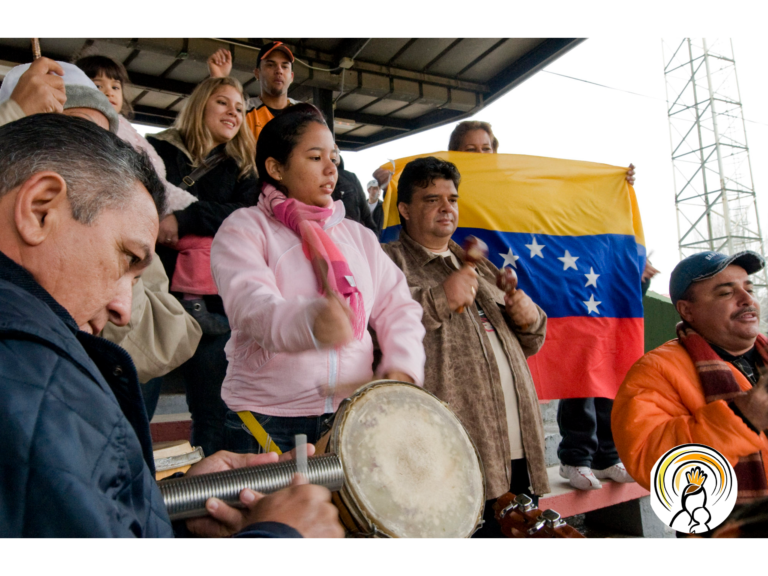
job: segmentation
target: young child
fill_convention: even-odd
[[[166,181],[166,170],[163,162],[149,142],[134,129],[129,120],[133,115],[133,110],[128,100],[124,98],[124,87],[129,84],[128,73],[122,64],[104,56],[94,55],[78,59],[74,64],[79,68],[93,81],[96,86],[107,98],[119,116],[119,128],[117,134],[120,138],[129,143],[136,149],[146,151],[156,171],[165,185],[168,205],[165,215],[185,208],[198,200],[194,195]]]

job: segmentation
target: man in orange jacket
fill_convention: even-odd
[[[690,443],[704,444],[720,452],[734,466],[739,486],[739,504],[768,494],[766,459],[768,455],[768,374],[765,369],[768,341],[759,331],[760,308],[749,275],[763,269],[766,260],[755,252],[745,251],[732,256],[714,252],[699,253],[682,260],[672,272],[670,283],[671,299],[682,319],[677,329],[679,337],[646,354],[630,370],[616,396],[612,414],[612,431],[619,454],[631,476],[648,490],[651,471],[658,458],[674,447]]]
[[[293,65],[295,59],[290,49],[283,43],[279,41],[274,41],[265,45],[260,49],[257,61],[259,66],[253,72],[260,85],[260,96],[248,99],[247,106],[246,122],[252,131],[256,140],[264,126],[268,122],[290,106],[299,102],[288,97],[288,91],[294,78]],[[230,50],[218,49],[207,61],[211,77],[220,77],[229,76],[232,68],[232,60]]]

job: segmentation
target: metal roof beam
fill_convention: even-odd
[[[391,65],[401,53],[413,44],[418,39],[411,39],[390,61],[387,66],[365,61],[356,60],[350,71],[363,72],[384,77],[419,82],[425,84],[458,89],[474,92],[486,93],[490,91],[487,85],[479,83],[459,80],[454,77],[447,77],[416,71],[401,69]],[[301,47],[294,46],[293,52],[295,57],[303,61],[308,61],[312,66],[327,67],[328,71],[337,67],[341,58],[337,57],[338,51],[334,54],[325,53],[315,50],[306,53]],[[260,49],[242,42],[219,38],[211,38],[222,43],[231,43],[237,46],[254,50]],[[340,48],[346,51],[356,47],[359,51],[359,43],[367,43],[370,39],[354,39],[355,44],[350,44]],[[238,66],[236,62],[233,68],[241,70],[250,70],[249,68]]]
[[[151,125],[170,126],[173,124],[176,116],[176,112],[166,109],[159,108],[141,105],[136,105],[134,108],[134,117],[133,122]]]
[[[129,73],[132,85],[141,89],[147,89],[168,94],[182,96],[189,96],[197,85],[197,84],[166,78],[157,77],[133,71]]]
[[[584,41],[584,39],[574,38],[554,38],[547,39],[520,58],[489,81],[489,85],[492,95],[486,98],[486,104],[500,97],[529,78],[574,47]]]
[[[384,127],[400,131],[408,131],[415,127],[416,123],[412,120],[364,113],[346,110],[336,109],[335,114],[337,119],[344,120],[350,120],[360,124],[365,124]]]
[[[334,59],[333,67],[338,67],[343,58],[349,58],[354,59],[370,41],[370,38],[354,38],[350,39],[346,39],[342,41],[340,46],[335,50],[333,55]]]
[[[459,38],[454,40],[451,44],[442,51],[434,58],[427,64],[423,67],[422,71],[426,72],[459,44],[463,41],[463,38]]]

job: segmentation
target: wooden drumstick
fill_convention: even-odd
[[[33,60],[35,60],[41,57],[42,56],[41,51],[40,43],[38,38],[31,38],[31,42],[33,55]]]
[[[517,290],[518,282],[518,278],[516,272],[511,268],[505,267],[499,271],[496,281],[497,287],[510,296],[514,295]],[[524,332],[529,328],[528,324],[520,327]]]
[[[473,267],[484,258],[487,258],[489,252],[487,244],[475,236],[470,235],[465,238],[463,248],[465,252],[464,261],[464,265]],[[465,308],[463,305],[456,311],[459,313],[463,313]]]

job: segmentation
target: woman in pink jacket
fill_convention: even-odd
[[[304,433],[313,444],[324,433],[341,401],[361,385],[373,379],[373,344],[367,325],[375,330],[382,355],[376,376],[422,384],[424,364],[422,309],[411,297],[404,275],[381,249],[373,232],[344,217],[343,203],[330,200],[337,178],[335,140],[318,110],[309,104],[297,104],[267,124],[259,136],[256,159],[262,193],[257,206],[238,210],[225,221],[214,238],[211,255],[212,271],[233,330],[226,351],[229,364],[221,395],[230,410],[227,416],[227,449],[254,452],[259,448],[237,412],[250,412],[282,451],[293,448],[295,434]]]

